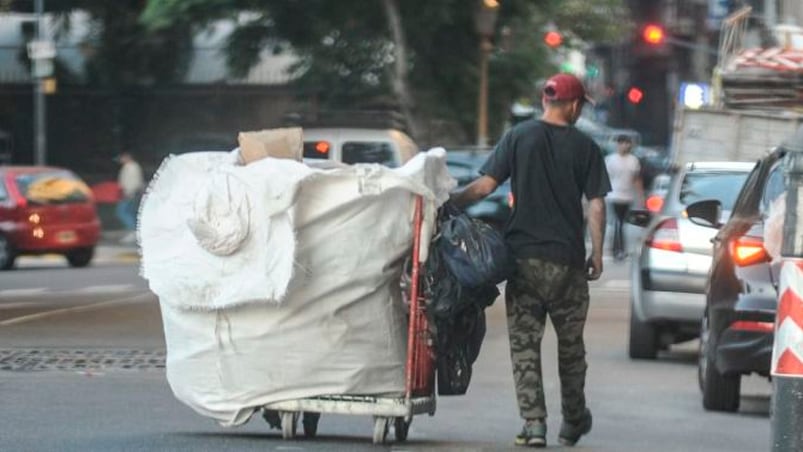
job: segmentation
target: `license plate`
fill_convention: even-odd
[[[57,240],[61,243],[69,243],[75,241],[77,238],[76,233],[73,231],[62,231],[57,234]]]

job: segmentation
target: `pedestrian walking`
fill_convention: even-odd
[[[119,155],[118,160],[121,166],[118,176],[118,183],[121,189],[121,198],[118,203],[116,209],[117,216],[122,223],[127,233],[120,239],[121,243],[134,243],[136,240],[135,228],[136,230],[136,219],[138,204],[145,186],[145,183],[141,167],[129,152],[124,152]]]
[[[612,191],[608,196],[614,213],[614,218],[613,255],[615,260],[620,261],[626,257],[626,244],[624,232],[624,221],[635,200],[643,199],[643,186],[641,176],[641,166],[638,158],[631,153],[633,144],[631,138],[626,135],[619,135],[617,139],[617,152],[606,157],[605,164],[611,181]]]
[[[461,208],[492,193],[498,185],[510,178],[514,201],[511,217],[505,228],[505,238],[516,260],[516,267],[506,286],[506,308],[514,378],[520,414],[526,422],[515,440],[516,445],[542,447],[546,445],[546,410],[541,368],[541,343],[548,314],[557,334],[563,420],[558,439],[563,445],[573,445],[592,427],[592,415],[586,404],[584,388],[587,367],[583,334],[589,303],[588,281],[598,279],[603,272],[602,251],[605,228],[605,196],[611,188],[601,150],[594,141],[573,126],[589,98],[581,82],[570,74],[557,74],[545,83],[542,100],[544,113],[540,119],[522,122],[505,134],[481,170],[482,176],[451,198]],[[592,242],[590,257],[586,259],[582,197],[588,200],[588,226]]]

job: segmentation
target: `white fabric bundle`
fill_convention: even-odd
[[[412,244],[414,195],[425,197],[425,231],[431,230],[436,207],[442,205],[455,183],[446,170],[444,150],[436,150],[419,155],[402,168],[393,170],[375,165],[360,165],[323,171],[293,161],[268,159],[238,168],[230,154],[186,154],[166,161],[143,202],[140,220],[143,273],[160,299],[167,349],[167,379],[177,398],[200,413],[228,426],[243,423],[261,406],[276,401],[333,394],[398,394],[403,392],[406,343],[406,325],[399,281]],[[422,249],[428,246],[429,233],[423,234]]]

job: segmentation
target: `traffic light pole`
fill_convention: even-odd
[[[42,80],[34,71],[33,78],[34,112],[34,163],[37,165],[45,165],[47,160],[46,151],[46,106],[45,97]],[[41,41],[42,36],[44,5],[44,0],[35,0],[34,4],[36,17],[35,26],[36,31],[35,36],[37,41]],[[32,64],[40,64],[37,60]]]

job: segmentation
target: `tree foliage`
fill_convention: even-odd
[[[201,30],[215,20],[230,19],[238,23],[225,48],[228,65],[234,75],[244,75],[258,60],[262,52],[292,51],[300,61],[293,69],[299,91],[305,95],[316,96],[319,104],[325,108],[354,107],[393,97],[395,43],[381,0],[149,0],[140,20],[151,33],[169,30]],[[416,113],[423,118],[448,118],[459,122],[467,138],[473,135],[478,87],[479,38],[475,30],[475,4],[464,0],[405,0],[395,2],[402,20],[409,61],[407,79]],[[554,70],[540,38],[548,22],[581,41],[613,40],[626,29],[627,15],[622,0],[501,0],[495,40],[497,44],[490,63],[491,123],[497,130],[511,101],[522,96],[532,95],[536,81]]]
[[[147,3],[141,0],[60,0],[45,2],[45,13],[54,14],[57,31],[71,28],[70,13],[81,10],[90,16],[90,32],[82,44],[82,49],[87,57],[85,82],[97,86],[117,87],[144,84],[167,83],[179,81],[186,71],[191,54],[192,42],[192,27],[178,23],[156,29],[147,27],[139,20]],[[8,0],[1,7],[6,10],[31,13],[33,9],[33,0]],[[57,74],[62,81],[79,81],[76,75],[71,73],[56,60]],[[22,54],[27,61],[27,55]]]

